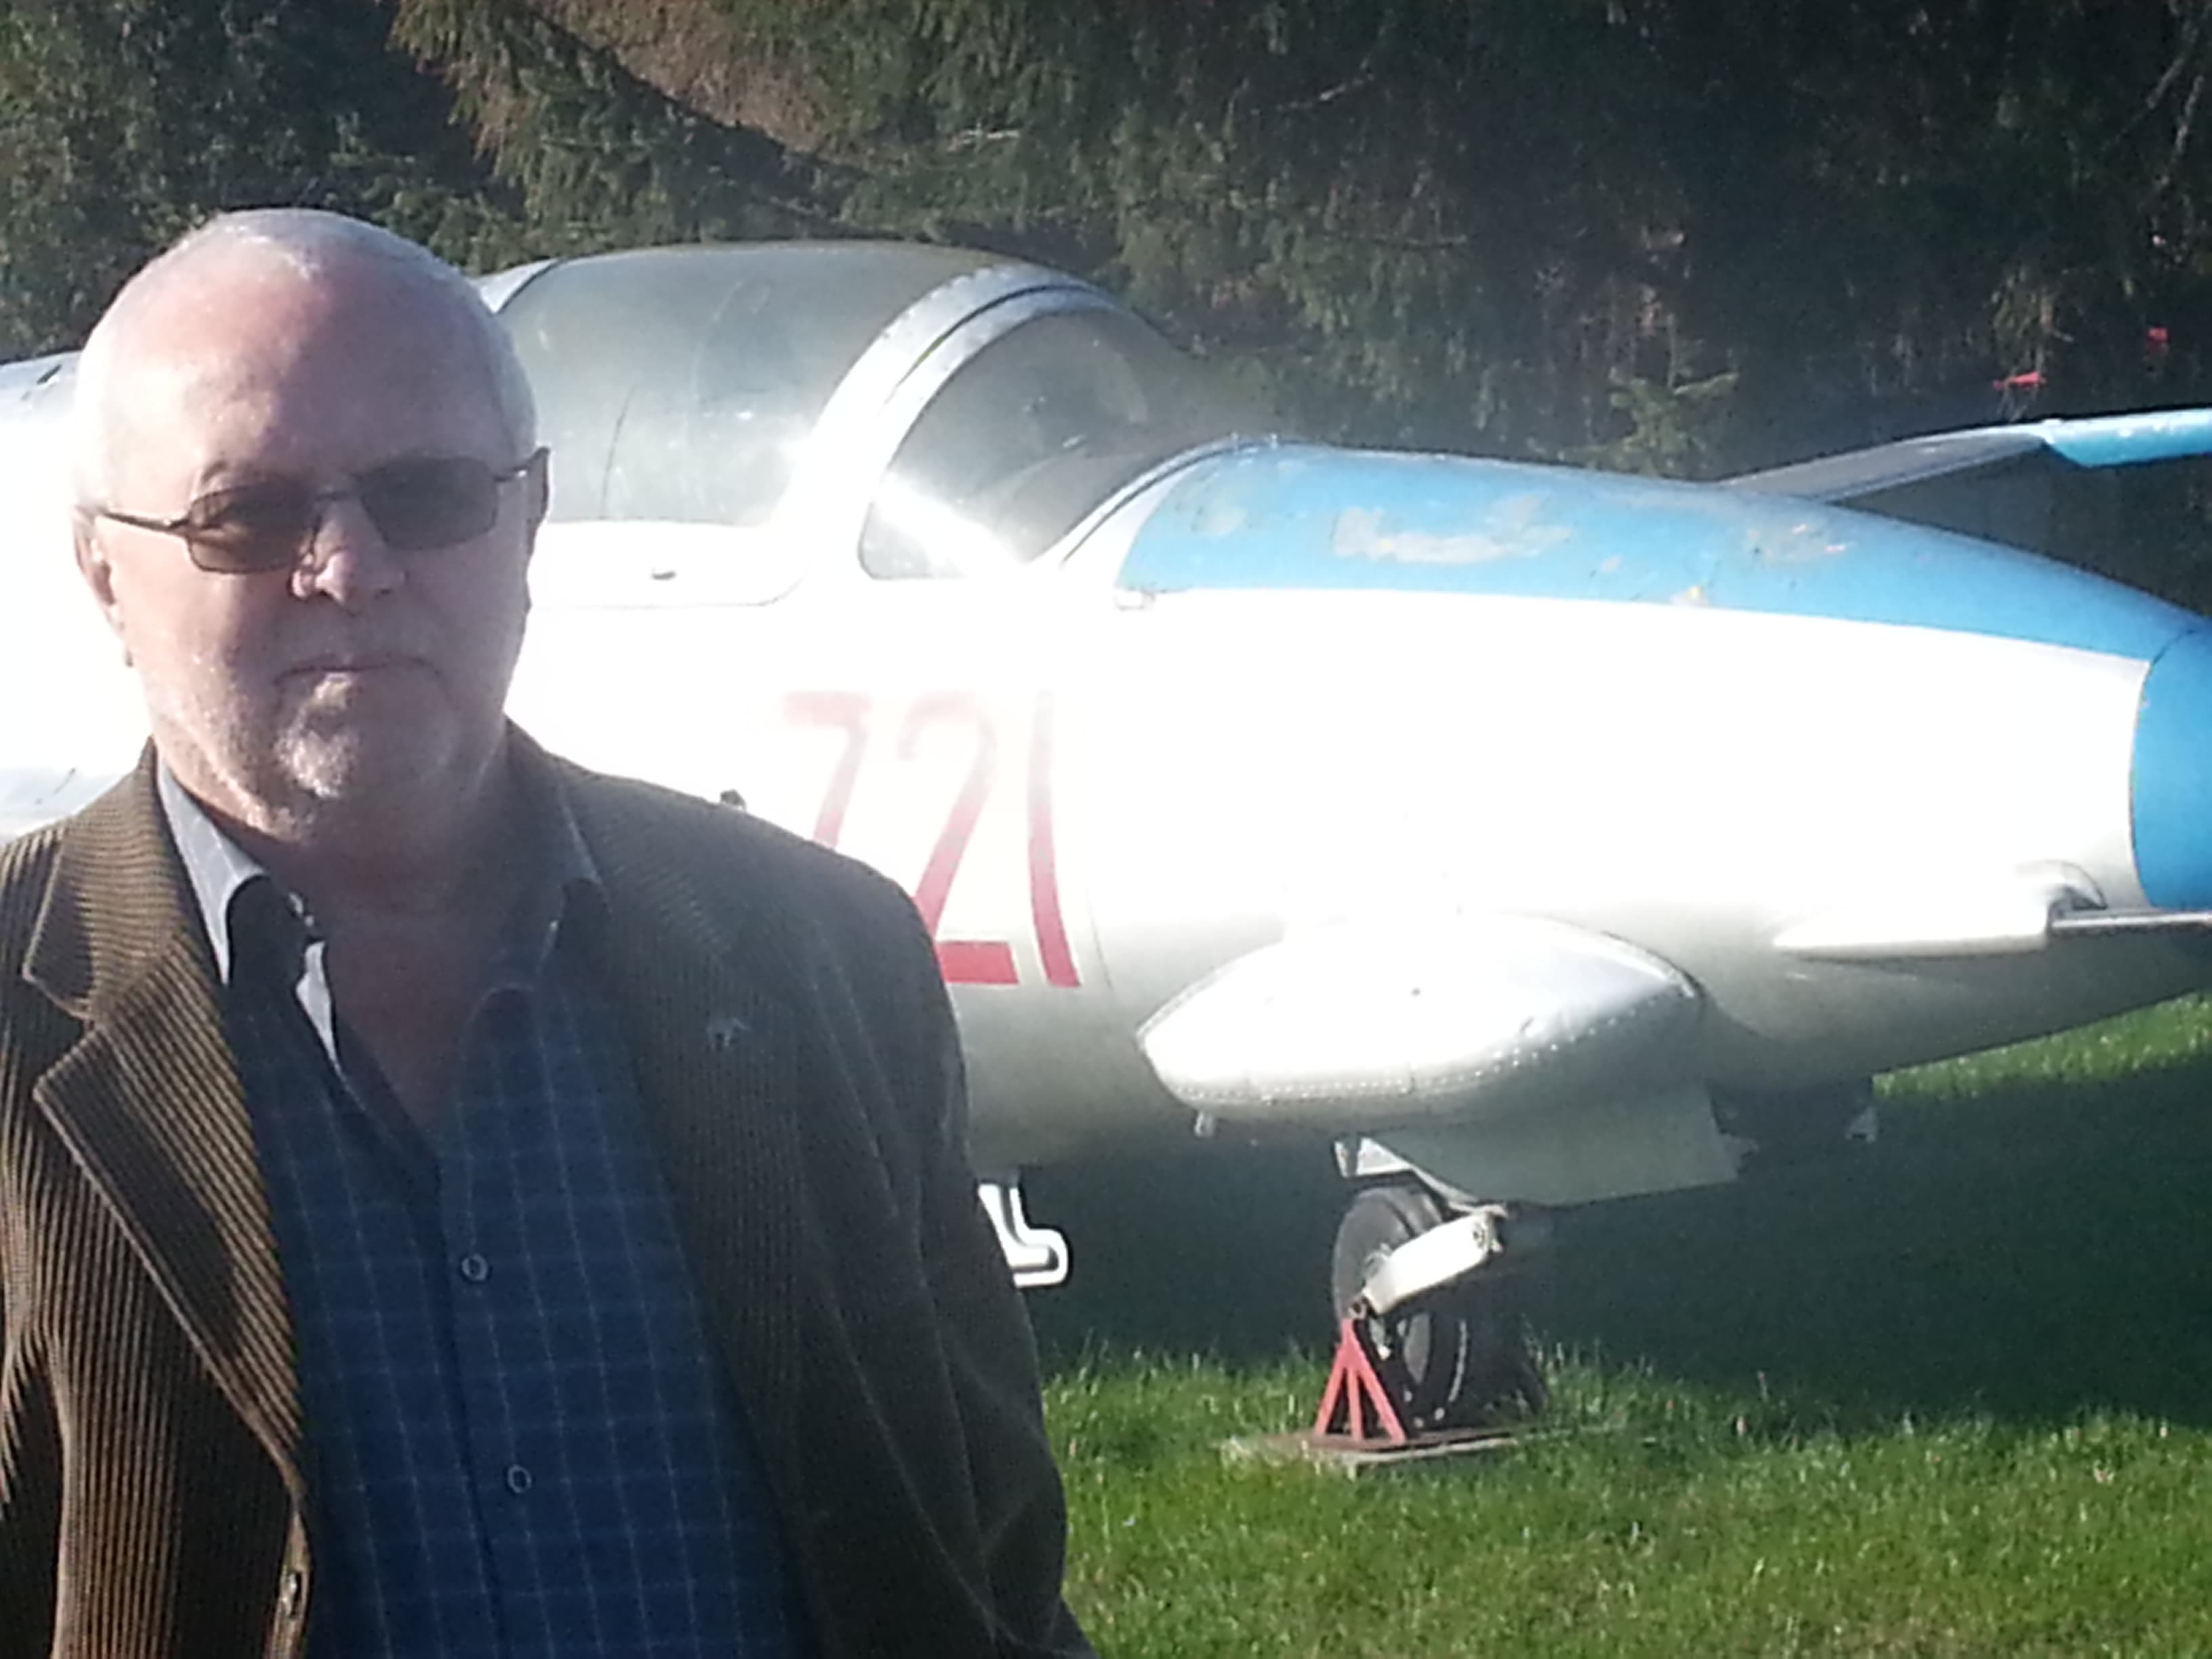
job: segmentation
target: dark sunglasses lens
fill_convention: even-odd
[[[209,493],[194,502],[179,526],[195,562],[210,572],[250,573],[283,568],[294,563],[314,527],[318,507],[307,489],[295,483],[275,482]]]
[[[419,550],[440,548],[470,540],[488,532],[497,520],[500,504],[498,477],[489,465],[470,457],[412,459],[390,463],[362,475],[356,482],[360,500],[386,542],[397,550]]]

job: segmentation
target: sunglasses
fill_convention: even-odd
[[[343,487],[319,492],[298,479],[277,478],[204,493],[179,517],[161,520],[102,507],[88,509],[91,515],[182,538],[193,564],[203,571],[238,575],[296,568],[311,550],[329,505],[340,500],[356,499],[388,546],[400,552],[428,551],[470,541],[491,529],[499,518],[501,486],[542,467],[549,452],[541,447],[523,461],[503,471],[470,456],[439,456],[398,459],[356,475]]]

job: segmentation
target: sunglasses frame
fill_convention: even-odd
[[[189,559],[197,568],[213,574],[258,574],[297,568],[319,535],[327,508],[337,501],[359,499],[379,532],[398,552],[427,552],[459,544],[486,532],[491,527],[447,539],[410,545],[391,543],[383,524],[362,493],[362,482],[387,468],[428,461],[470,462],[483,465],[495,490],[543,467],[550,452],[542,445],[524,459],[501,470],[467,456],[404,457],[353,476],[344,487],[303,493],[307,516],[300,537],[282,558],[247,563],[228,560],[210,563],[204,556],[203,537],[210,527],[197,519],[203,502],[233,490],[209,491],[196,498],[182,515],[163,520],[100,506],[82,509],[88,518],[106,519],[136,528],[177,537],[185,543]],[[236,489],[250,490],[259,486],[242,485]]]

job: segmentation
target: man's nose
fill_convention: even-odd
[[[326,496],[319,502],[320,514],[295,574],[295,591],[303,599],[318,593],[345,606],[354,606],[394,590],[404,581],[405,569],[401,557],[389,544],[356,495],[343,494]]]

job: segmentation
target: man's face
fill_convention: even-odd
[[[185,785],[217,809],[273,832],[329,817],[403,823],[412,808],[472,788],[499,750],[504,699],[523,635],[526,564],[544,500],[538,473],[502,485],[498,520],[481,537],[452,546],[405,553],[389,547],[357,498],[330,501],[312,546],[295,568],[239,575],[201,571],[179,537],[94,518],[80,537],[80,562],[141,678],[161,754]],[[209,275],[179,276],[132,324],[113,384],[121,414],[106,507],[160,520],[178,516],[206,491],[291,479],[317,492],[345,489],[358,475],[398,459],[466,455],[503,471],[515,464],[475,339],[441,296],[375,269],[308,281],[272,261],[233,258]]]

